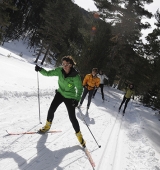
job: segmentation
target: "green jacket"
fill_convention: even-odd
[[[131,88],[127,87],[125,95],[126,98],[131,98],[132,95],[134,98],[135,93],[134,89],[129,89]]]
[[[83,89],[82,82],[80,76],[77,71],[73,68],[71,68],[71,70],[69,74],[66,74],[63,68],[59,67],[54,70],[52,70],[48,71],[42,68],[40,72],[42,75],[47,76],[58,76],[58,86],[59,84],[58,92],[63,96],[66,98],[80,100]]]

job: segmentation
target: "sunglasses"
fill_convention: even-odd
[[[69,63],[65,64],[63,63],[62,62],[62,66],[65,67],[69,66],[71,64]]]

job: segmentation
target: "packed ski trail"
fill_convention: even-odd
[[[34,70],[34,64],[28,63],[28,61],[13,54],[11,58],[6,57],[9,52],[1,48],[0,71],[2,74],[0,84],[0,117],[0,165],[1,169],[10,170],[72,170],[76,169],[83,170],[92,170],[93,168],[87,158],[83,149],[79,144],[72,127],[64,104],[60,105],[55,114],[54,121],[50,130],[63,131],[59,133],[39,135],[31,134],[14,135],[8,136],[6,132],[21,132],[36,131],[45,124],[48,109],[53,98],[57,87],[57,77],[46,77],[39,75],[40,95],[40,113],[42,124],[40,124],[39,120],[37,90],[37,74]],[[86,112],[87,98],[85,99],[80,112],[77,108],[76,113],[88,149],[95,163],[95,170],[160,170],[160,149],[159,145],[160,137],[160,128],[159,115],[155,115],[155,111],[149,108],[143,106],[135,100],[129,103],[124,116],[122,116],[122,112],[118,112],[118,108],[123,96],[123,92],[106,85],[104,89],[106,101],[102,103],[101,95],[99,91],[97,93],[86,116]],[[93,138],[92,133],[95,138]]]

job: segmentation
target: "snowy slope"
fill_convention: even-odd
[[[14,53],[4,48],[0,47],[0,71],[1,75],[0,86],[0,141],[0,169],[11,170],[73,170],[77,169],[82,170],[89,170],[93,169],[79,144],[72,127],[64,104],[60,105],[56,112],[51,130],[61,130],[62,132],[51,134],[40,135],[36,134],[12,136],[7,136],[6,129],[10,132],[16,132],[35,131],[45,124],[48,109],[53,98],[57,87],[57,77],[45,77],[34,71],[34,64],[31,63],[31,58],[26,56],[22,58],[17,55],[21,51]],[[87,100],[84,101],[82,109],[83,116],[77,108],[76,112],[83,136],[87,143],[87,146],[96,164],[95,170],[160,170],[160,149],[159,145],[160,137],[160,124],[159,120],[160,116],[155,114],[150,108],[144,107],[136,101],[131,101],[128,105],[125,116],[117,111],[123,96],[122,92],[111,87],[105,86],[105,93],[106,101],[102,103],[100,91],[97,93],[91,104],[88,117],[85,116]],[[40,116],[39,118],[38,99],[37,95],[38,89],[38,79],[39,81],[40,103]],[[11,53],[11,58],[6,56]],[[6,48],[11,49],[8,44]]]

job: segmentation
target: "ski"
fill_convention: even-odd
[[[15,132],[9,132],[6,130],[6,131],[8,135],[24,135],[24,134],[43,134],[43,133],[40,133],[38,131],[17,132],[15,133]],[[46,132],[46,133],[58,133],[63,131],[58,131],[58,130],[51,130],[51,131]],[[44,133],[45,134],[45,133]]]
[[[90,163],[93,168],[93,170],[94,170],[95,166],[95,164],[92,158],[90,153],[86,147],[84,148],[83,148],[86,155]]]

